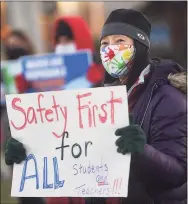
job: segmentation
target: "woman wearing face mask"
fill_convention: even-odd
[[[7,36],[4,41],[4,45],[6,58],[8,60],[16,60],[21,57],[34,54],[34,52],[32,44],[26,34],[20,30],[12,30]],[[29,85],[24,78],[22,74],[20,74],[15,77],[15,81],[17,89],[19,93],[23,93],[28,89]]]
[[[11,30],[4,39],[3,41],[3,45],[5,53],[6,60],[16,60],[20,57],[33,54],[33,48],[31,43],[25,33],[20,30]],[[1,110],[2,114],[1,115],[2,124],[4,129],[4,134],[6,139],[10,137],[11,137],[9,130],[8,118],[6,109],[5,105],[5,101],[3,105],[2,103]],[[23,77],[23,75],[21,74],[19,74],[15,76],[15,84],[18,91],[18,93],[24,93],[27,88],[28,90],[28,84]],[[3,76],[1,73],[1,82],[3,86]]]
[[[181,204],[186,203],[186,121],[186,100],[185,95],[180,91],[185,89],[185,77],[184,73],[180,73],[182,69],[179,65],[172,61],[160,60],[152,60],[149,58],[150,38],[151,26],[148,20],[142,13],[133,10],[119,9],[114,11],[110,14],[103,27],[101,35],[101,47],[100,51],[103,64],[106,71],[106,77],[104,82],[104,86],[127,85],[128,95],[129,110],[132,115],[134,123],[117,130],[115,134],[118,138],[116,142],[117,152],[124,155],[130,152],[132,157],[130,174],[128,198],[119,200],[120,203],[141,204],[153,203],[158,204]],[[180,75],[182,75],[182,81],[178,80]],[[181,90],[176,89],[178,85]],[[175,81],[179,83],[173,83]]]
[[[4,43],[5,53],[7,60],[16,60],[20,57],[33,54],[33,48],[31,43],[29,39],[22,31],[18,30],[12,30],[5,39]],[[28,83],[24,80],[23,76],[20,74],[15,77],[15,82],[19,93],[23,93],[28,87]],[[18,198],[18,200],[19,204],[34,204],[32,203],[39,204],[44,204],[44,203],[43,199],[39,198]],[[4,134],[6,134],[6,137],[11,137],[10,133],[8,129],[8,120],[7,116],[6,111],[4,108],[1,115],[1,119],[3,123],[3,125],[2,123],[4,130]]]
[[[5,47],[5,53],[8,60],[15,60],[22,56],[31,55],[33,54],[33,48],[31,42],[30,43],[29,39],[22,31],[18,30],[13,30],[5,39],[4,45]]]
[[[5,52],[6,58],[8,60],[16,60],[20,57],[33,54],[33,48],[31,43],[28,38],[22,31],[18,30],[12,30],[4,39],[3,44]],[[18,93],[24,93],[27,88],[28,90],[28,84],[24,79],[22,74],[19,74],[15,76],[15,84],[18,91]],[[1,107],[3,113],[2,116],[3,117],[2,119],[5,130],[4,129],[5,136],[6,138],[11,136],[10,135],[8,129],[8,117],[6,113],[5,102],[5,100]],[[3,74],[1,74],[1,81],[2,85],[1,88],[3,88]]]
[[[180,91],[184,90],[181,79],[185,79],[185,75],[181,75],[181,67],[177,64],[173,62],[164,60],[157,60],[153,61],[149,59],[150,36],[151,26],[149,22],[142,13],[133,10],[119,9],[112,12],[107,19],[102,30],[101,39],[101,58],[106,72],[106,76],[104,82],[104,86],[127,85],[128,93],[129,110],[133,117],[134,124],[131,123],[128,127],[123,127],[115,132],[117,139],[116,144],[118,153],[124,155],[131,152],[131,164],[128,194],[128,198],[89,198],[76,200],[69,198],[57,201],[56,204],[155,204],[182,204],[186,203],[186,100],[185,95]],[[5,156],[7,160],[7,164],[13,162],[13,156],[15,153],[11,152],[11,145],[8,144]],[[18,163],[24,159],[24,149],[21,145],[19,157],[17,153]],[[20,142],[14,141],[18,144]]]
[[[94,55],[94,45],[91,33],[89,27],[83,18],[79,16],[62,16],[64,17],[59,17],[55,20],[54,24],[53,37],[53,41],[56,53],[66,54],[70,54],[87,49],[88,50]],[[90,67],[85,77],[82,76],[77,79],[75,79],[72,83],[68,84],[67,84],[65,88],[68,89],[77,88],[77,83],[79,83],[81,88],[82,88],[80,82],[81,83],[83,83],[83,88],[90,86],[98,86],[102,81],[104,77],[104,71],[102,65],[100,64],[95,63],[95,59],[94,62]],[[80,70],[83,67],[79,67]]]

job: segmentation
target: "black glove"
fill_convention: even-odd
[[[118,147],[117,152],[120,153],[122,153],[124,155],[128,153],[139,153],[144,151],[144,147],[146,143],[146,137],[144,132],[141,128],[140,126],[136,125],[133,124],[133,120],[131,114],[129,118],[130,120],[130,125],[126,127],[122,128],[116,130],[115,135],[117,136],[121,136],[116,140],[116,144]]]
[[[20,163],[25,160],[26,156],[26,150],[23,145],[22,143],[11,137],[12,138],[9,138],[6,144],[5,153],[5,163],[8,165],[13,165],[13,163],[19,164]]]

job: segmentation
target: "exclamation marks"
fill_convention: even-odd
[[[113,194],[120,194],[121,187],[122,183],[122,178],[118,179],[115,179],[114,182],[113,187],[113,191],[112,189]]]

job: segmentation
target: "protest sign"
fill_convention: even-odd
[[[130,161],[130,155],[124,155],[117,153],[117,146],[114,144],[118,137],[114,134],[116,129],[127,126],[129,122],[126,88],[124,85],[115,87],[88,89],[83,89],[67,91],[45,92],[16,95],[6,95],[6,102],[11,132],[12,136],[23,143],[27,151],[27,157],[25,161],[20,164],[14,164],[11,195],[18,197],[121,197],[127,196]]]
[[[91,52],[86,50],[84,51],[79,51],[75,53],[71,54],[60,54],[52,53],[48,54],[40,55],[27,56],[20,58],[23,70],[23,74],[26,80],[32,83],[34,87],[39,87],[43,91],[56,90],[60,90],[64,89],[64,85],[66,85],[76,79],[82,77],[86,75],[87,71],[92,63],[92,59]],[[78,89],[80,84],[77,84]]]

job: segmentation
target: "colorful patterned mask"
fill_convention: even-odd
[[[122,76],[127,74],[131,68],[132,67],[132,63],[135,55],[135,47],[132,45],[111,45],[109,46],[104,47],[106,48],[101,48],[100,53],[102,62],[104,67],[108,73],[112,76],[116,78],[118,78]]]

